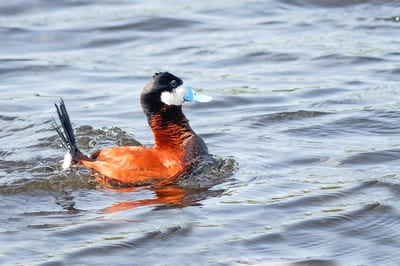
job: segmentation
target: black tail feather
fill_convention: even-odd
[[[54,128],[60,137],[61,139],[62,145],[67,152],[70,153],[75,163],[79,161],[79,154],[80,154],[79,150],[76,145],[76,141],[74,133],[70,119],[64,103],[63,99],[60,99],[60,103],[59,105],[55,104],[55,105],[60,122],[61,123],[61,127],[59,127],[55,122]]]

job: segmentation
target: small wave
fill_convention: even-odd
[[[51,65],[45,64],[47,65],[31,65],[25,66],[27,65],[21,66],[11,66],[7,67],[3,65],[4,66],[0,68],[0,75],[11,74],[9,73],[16,74],[38,74],[43,73],[56,72],[62,70],[63,70],[69,66],[65,65]]]
[[[400,149],[390,149],[392,150],[387,150],[368,152],[362,152],[346,158],[340,162],[340,165],[344,166],[351,165],[360,165],[365,164],[372,165],[370,164],[388,163],[389,161],[398,160],[400,159]]]
[[[379,1],[369,0],[371,1],[364,1],[344,0],[332,0],[328,1],[312,0],[280,0],[282,3],[295,6],[308,7],[313,7],[330,8],[334,8],[350,6],[362,4],[366,4],[364,3],[369,2],[373,3],[376,2],[378,5]]]
[[[152,17],[150,18],[145,18],[139,21],[130,22],[123,24],[115,25],[111,25],[103,27],[96,28],[96,30],[103,31],[113,31],[111,32],[118,31],[132,30],[143,31],[164,31],[170,29],[183,28],[190,27],[194,25],[200,23],[193,20],[180,19],[165,17]]]
[[[388,21],[391,22],[400,23],[400,16],[393,16],[391,17],[386,17],[380,18],[376,18],[376,20]]]
[[[9,121],[13,121],[17,119],[19,117],[15,116],[10,116],[0,115],[0,120],[8,122]]]
[[[351,56],[336,54],[328,54],[330,55],[319,56],[312,59],[311,60],[323,65],[327,67],[331,66],[344,65],[353,65],[366,64],[370,64],[385,61],[384,59],[376,57],[368,56]]]
[[[141,143],[134,138],[134,136],[128,133],[117,127],[109,128],[105,127],[98,129],[94,129],[93,127],[85,125],[86,126],[78,126],[75,130],[78,146],[84,150],[91,152],[95,150],[107,147],[116,146],[141,146]],[[57,142],[60,143],[58,139],[57,138]]]
[[[145,232],[138,232],[135,234],[127,233],[129,234],[119,234],[119,235],[109,239],[103,239],[94,243],[90,243],[78,249],[73,249],[65,253],[66,259],[69,263],[76,264],[84,263],[85,259],[83,261],[82,258],[105,256],[113,256],[117,253],[123,253],[128,252],[132,255],[132,249],[141,254],[145,254],[148,250],[153,248],[153,242],[163,238],[165,242],[178,236],[184,236],[191,232],[191,225],[185,226],[178,225],[165,228],[155,229]],[[92,226],[88,228],[89,232],[94,232],[97,236],[99,231],[104,231],[103,226],[109,227],[115,227],[115,224],[111,224],[103,223],[102,227],[96,226]],[[121,256],[125,258],[119,259],[117,264],[121,263],[124,265],[132,264],[132,259],[125,256]],[[162,261],[161,257],[157,258],[153,258],[152,260],[158,260]],[[82,227],[82,231],[86,232]]]
[[[97,186],[93,179],[92,175],[88,171],[82,170],[59,172],[58,168],[47,166],[49,167],[42,167],[36,168],[36,171],[40,171],[40,176],[47,172],[47,177],[40,177],[33,174],[33,178],[21,178],[17,180],[0,185],[0,195],[28,194],[40,191],[55,192],[62,192],[67,189],[75,190],[82,189],[93,189]],[[49,174],[50,171],[53,174]]]
[[[256,52],[249,53],[241,56],[236,56],[228,58],[221,59],[216,61],[212,63],[211,67],[226,66],[236,65],[235,66],[250,64],[250,65],[260,63],[279,63],[295,61],[299,60],[303,57],[301,54],[289,53],[273,52],[260,51]]]
[[[336,119],[332,119],[322,124],[318,124],[288,129],[284,131],[291,134],[298,134],[311,137],[322,136],[339,136],[349,134],[364,134],[377,135],[375,134],[384,135],[398,135],[400,128],[394,117],[393,111],[374,111],[365,110],[357,113],[357,115],[352,114],[343,118],[343,117]],[[375,112],[374,116],[370,112]]]
[[[258,121],[253,123],[253,125],[260,125],[260,126],[271,123],[272,122],[281,122],[295,120],[299,120],[307,118],[312,118],[327,115],[331,113],[326,112],[314,111],[298,110],[300,111],[290,112],[282,112],[265,115],[263,115],[254,118]]]
[[[227,181],[228,178],[232,176],[234,172],[238,169],[238,165],[236,161],[232,158],[220,158],[212,156],[201,161],[200,161],[198,165],[194,168],[190,174],[184,176],[177,181],[177,184],[186,188],[209,188],[213,186],[221,183]]]

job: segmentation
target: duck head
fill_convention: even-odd
[[[153,78],[149,82],[142,91],[141,96],[141,101],[142,107],[149,121],[156,114],[170,110],[174,110],[181,113],[181,106],[185,101],[198,102],[207,102],[213,99],[209,96],[197,94],[178,77],[168,72],[160,72],[154,74]]]

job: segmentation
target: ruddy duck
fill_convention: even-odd
[[[204,141],[191,128],[187,119],[182,111],[182,105],[184,101],[201,102],[210,102],[211,97],[194,93],[181,79],[167,72],[156,73],[141,93],[141,103],[142,107],[154,136],[154,147],[134,146],[122,146],[107,148],[96,151],[89,157],[83,154],[77,147],[73,129],[63,99],[59,105],[55,104],[62,128],[56,126],[55,128],[67,153],[64,159],[64,168],[68,167],[73,163],[77,165],[93,169],[97,177],[101,177],[102,182],[112,185],[132,186],[137,185],[168,182],[182,175],[189,173],[195,163],[204,156],[208,155],[208,150]]]

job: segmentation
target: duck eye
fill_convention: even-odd
[[[170,84],[173,88],[177,87],[178,84],[176,80],[172,80],[170,83]]]

